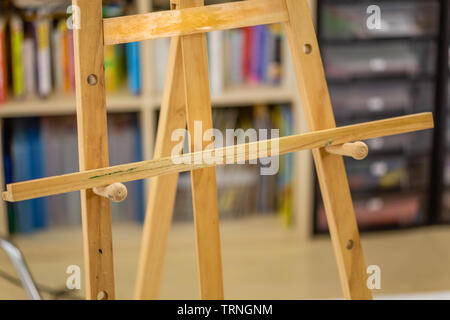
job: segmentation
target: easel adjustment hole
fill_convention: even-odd
[[[348,240],[346,244],[346,248],[349,250],[352,250],[354,246],[354,244],[353,240]]]
[[[311,45],[309,44],[304,44],[303,49],[304,53],[308,55],[312,53],[313,49]]]
[[[96,85],[98,81],[97,78],[98,77],[94,74],[90,74],[87,79],[88,84],[92,86]]]
[[[107,300],[108,298],[108,294],[104,291],[100,291],[97,296],[97,300]]]

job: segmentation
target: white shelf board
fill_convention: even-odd
[[[4,104],[0,104],[0,118],[16,117],[43,116],[56,115],[75,114],[76,110],[76,103],[74,95],[54,94],[45,99],[33,98],[21,100],[17,99],[8,101]],[[123,92],[120,92],[107,96],[107,107],[109,112],[135,112],[141,110],[142,102],[141,97],[128,94]]]
[[[292,103],[295,98],[295,89],[282,87],[265,86],[263,87],[250,87],[228,88],[221,93],[215,95],[213,94],[211,99],[213,107],[237,107],[263,104]],[[161,97],[159,94],[153,101],[153,108],[159,109],[161,102]]]

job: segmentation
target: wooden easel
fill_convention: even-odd
[[[371,293],[366,286],[366,270],[342,155],[363,158],[367,153],[367,146],[355,141],[431,128],[434,123],[430,112],[338,128],[335,123],[312,19],[306,0],[250,0],[203,7],[203,0],[171,0],[172,11],[102,19],[102,0],[73,0],[73,4],[80,8],[81,29],[74,31],[76,66],[76,84],[80,172],[66,175],[10,184],[2,199],[9,201],[18,201],[81,189],[84,251],[87,299],[114,299],[114,284],[110,208],[109,199],[122,198],[127,189],[117,183],[152,177],[138,272],[135,297],[139,299],[158,299],[163,264],[179,172],[191,171],[200,288],[202,299],[223,299],[222,272],[216,182],[214,166],[226,163],[174,164],[171,151],[175,144],[170,140],[173,130],[187,127],[193,137],[193,121],[202,121],[204,131],[212,127],[211,106],[205,32],[271,23],[284,23],[293,59],[304,111],[311,132],[303,134],[246,144],[243,149],[235,146],[213,150],[217,152],[232,150],[237,154],[231,160],[236,161],[240,153],[246,160],[258,158],[258,154],[251,151],[264,149],[271,156],[312,148],[345,299],[371,299]],[[161,37],[172,37],[155,151],[155,160],[108,167],[107,135],[103,59],[105,45],[152,39]],[[191,153],[182,156],[188,159],[205,154],[210,150],[195,150],[191,140]],[[203,149],[211,142],[203,142]]]

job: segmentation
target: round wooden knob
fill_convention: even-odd
[[[367,157],[368,153],[368,147],[364,142],[358,141],[357,142],[351,143],[347,143],[340,145],[332,146],[328,146],[324,149],[330,153],[344,156],[348,156],[353,158],[357,160],[361,160]]]
[[[126,199],[127,195],[127,189],[125,185],[121,183],[113,183],[113,184],[103,187],[101,187],[93,188],[94,193],[98,194],[97,195],[105,197],[110,199],[111,201],[116,202],[120,202]]]

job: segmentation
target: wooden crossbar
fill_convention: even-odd
[[[103,19],[104,33],[104,44],[109,45],[160,38],[187,35],[206,32],[266,24],[285,22],[289,19],[286,7],[285,0],[247,0],[247,1],[227,3],[175,10],[164,11]]]
[[[108,185],[117,182],[124,182],[136,180],[162,175],[199,169],[220,165],[237,163],[244,160],[250,160],[268,156],[274,156],[307,149],[323,148],[329,146],[339,145],[349,142],[374,138],[433,128],[433,118],[431,113],[420,113],[418,114],[398,117],[312,132],[256,142],[185,154],[175,157],[168,157],[152,160],[132,163],[98,169],[10,184],[7,185],[7,191],[3,193],[3,199],[10,202],[19,201]],[[204,159],[210,155],[221,155],[219,160],[214,163],[207,163],[203,161],[195,161],[195,159]]]

